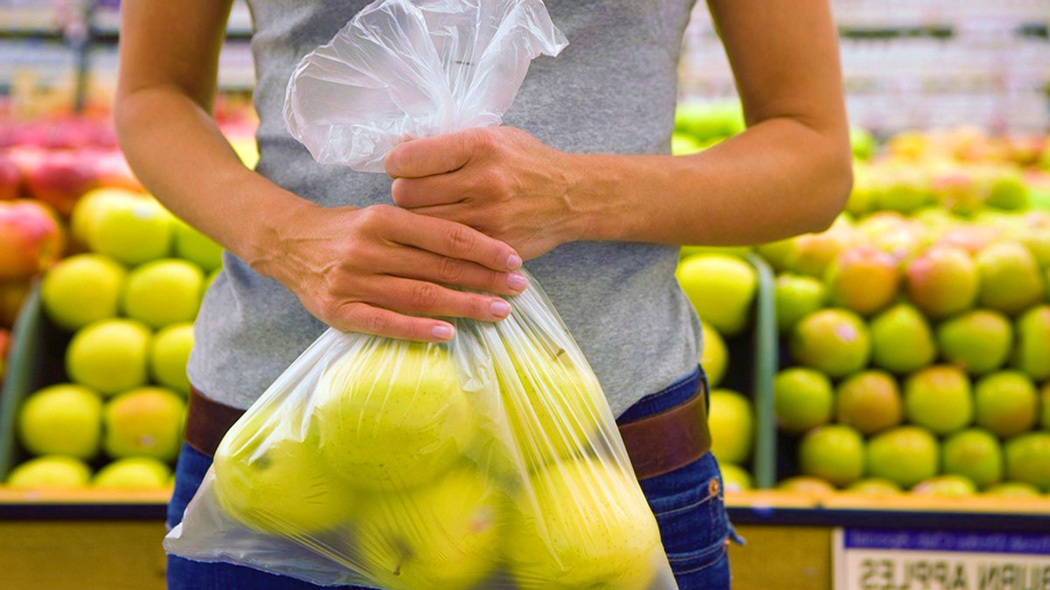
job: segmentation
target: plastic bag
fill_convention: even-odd
[[[499,324],[456,319],[457,336],[452,342],[424,344],[327,330],[268,389],[225,436],[200,489],[163,545],[169,552],[194,560],[233,562],[323,585],[351,584],[397,590],[677,590],[654,517],[637,482],[607,402],[587,361],[534,279],[527,289],[510,300],[514,312]],[[495,124],[509,105],[531,59],[540,51],[555,55],[565,43],[539,0],[418,1],[382,0],[363,10],[332,42],[304,58],[288,87],[288,125],[319,159],[372,170],[398,138],[451,131],[478,124]]]

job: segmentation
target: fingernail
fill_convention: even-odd
[[[436,338],[443,340],[450,340],[454,335],[454,330],[451,326],[445,325],[435,326],[432,330],[432,335]]]
[[[521,267],[523,263],[521,257],[516,254],[511,254],[507,260],[507,268],[510,270],[515,270]]]
[[[510,288],[516,290],[522,290],[526,287],[527,281],[524,275],[518,272],[512,272],[508,277],[507,281]]]
[[[490,309],[493,315],[500,317],[504,317],[510,314],[511,310],[511,306],[506,301],[500,300],[495,300],[490,305]]]

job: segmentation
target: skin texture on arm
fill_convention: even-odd
[[[126,0],[122,5],[120,77],[115,110],[117,128],[123,150],[137,175],[168,209],[208,235],[264,275],[276,279],[296,295],[307,310],[327,324],[340,329],[417,340],[449,340],[454,334],[451,323],[425,316],[467,317],[494,322],[509,315],[510,306],[498,296],[449,289],[446,284],[498,294],[514,294],[525,287],[520,257],[511,247],[462,224],[416,214],[393,206],[321,208],[281,188],[243,166],[213,120],[212,110],[216,92],[219,53],[232,0],[188,0],[176,3],[151,0]]]
[[[730,58],[748,124],[747,131],[702,153],[680,157],[567,154],[546,146],[520,130],[509,128],[482,129],[406,142],[391,152],[386,163],[388,173],[397,179],[392,188],[395,203],[416,212],[463,223],[514,246],[528,260],[560,244],[580,240],[611,240],[676,244],[733,245],[767,242],[827,228],[844,206],[852,183],[850,151],[835,27],[827,0],[710,0],[709,5]]]

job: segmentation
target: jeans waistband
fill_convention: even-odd
[[[698,366],[693,372],[681,378],[662,390],[652,394],[647,395],[630,407],[617,418],[617,422],[625,423],[634,421],[666,411],[687,401],[697,394],[702,380],[706,380],[702,368]]]

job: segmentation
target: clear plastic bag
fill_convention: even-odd
[[[225,436],[199,490],[163,544],[169,552],[189,559],[237,563],[323,585],[349,584],[396,590],[677,590],[654,517],[637,482],[611,412],[594,373],[535,279],[510,301],[514,312],[499,324],[454,319],[458,334],[452,342],[424,344],[327,330],[268,389]],[[288,125],[319,159],[373,171],[400,138],[435,134],[498,121],[516,92],[531,59],[541,52],[555,55],[565,43],[539,0],[380,0],[362,11],[332,42],[304,58],[288,86]]]

